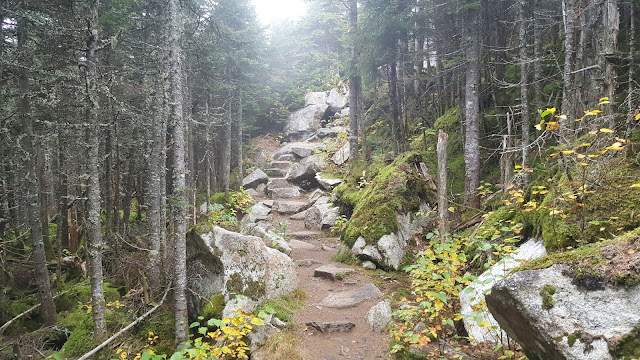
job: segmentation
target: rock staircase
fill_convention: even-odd
[[[319,170],[307,157],[316,156],[311,149],[318,148],[318,143],[287,143],[279,150],[264,171],[267,177],[250,185],[264,184],[254,196],[256,204],[251,213],[243,220],[246,231],[264,238],[266,243],[288,254],[298,265],[297,275],[300,287],[306,294],[305,306],[294,319],[293,331],[299,342],[298,347],[304,359],[332,360],[341,358],[352,359],[390,359],[388,333],[383,330],[391,311],[380,316],[373,308],[389,308],[383,293],[372,281],[376,273],[368,272],[359,267],[337,263],[332,258],[339,246],[340,241],[328,230],[335,221],[337,210],[330,204],[330,198],[322,190],[336,186],[340,181],[332,181],[330,185],[313,182],[314,176],[297,176],[293,173],[312,173],[308,170],[301,171],[300,167],[310,164],[314,174]],[[252,355],[252,359],[270,359],[267,348],[263,348]],[[319,191],[305,191],[300,185],[304,181],[308,189],[311,182],[313,188],[323,188]],[[246,178],[255,178],[252,174]]]

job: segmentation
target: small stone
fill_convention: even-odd
[[[299,265],[297,266],[306,267],[310,267],[317,264],[320,264],[320,262],[314,259],[304,259],[302,260],[298,260],[295,262]]]
[[[392,311],[390,303],[387,299],[377,304],[368,311],[367,316],[367,320],[373,332],[383,332],[391,320],[392,315]]]
[[[337,249],[323,244],[322,246],[322,250],[328,252],[335,252],[336,250]]]
[[[362,302],[372,299],[381,298],[383,294],[374,284],[370,283],[359,288],[328,295],[319,305],[330,308],[347,308],[355,306]]]
[[[365,261],[362,263],[362,267],[365,269],[370,270],[376,270],[377,268],[377,267],[373,262],[369,261]]]

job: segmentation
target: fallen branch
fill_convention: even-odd
[[[131,328],[139,323],[162,306],[168,294],[171,287],[171,283],[170,283],[161,300],[158,304],[135,320],[124,328],[119,331],[113,335],[108,339],[96,347],[79,358],[78,360],[85,360],[99,351],[110,343],[117,338],[126,332]]]

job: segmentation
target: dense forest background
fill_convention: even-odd
[[[507,183],[514,177],[513,165],[520,166],[517,182],[531,182],[529,172],[548,146],[570,142],[602,126],[625,138],[638,137],[636,115],[640,103],[636,17],[640,8],[636,0],[417,0],[309,1],[307,16],[262,27],[249,0],[19,0],[0,1],[0,286],[0,324],[39,302],[41,318],[13,330],[13,334],[57,322],[56,313],[69,309],[55,304],[53,297],[70,286],[62,259],[71,255],[87,261],[85,270],[91,281],[92,315],[96,341],[111,333],[104,313],[108,305],[102,285],[106,282],[132,289],[149,288],[147,296],[158,301],[169,283],[175,295],[175,335],[178,343],[187,340],[185,234],[196,219],[196,206],[220,191],[228,197],[252,167],[251,138],[270,133],[277,135],[290,112],[302,107],[305,92],[335,89],[349,94],[351,159],[388,160],[407,150],[434,150],[437,128],[449,132],[449,196],[474,209],[480,206],[479,188],[483,182]],[[561,129],[543,137],[538,109],[556,108]],[[597,110],[598,123],[574,121]],[[152,301],[136,310],[142,312]]]

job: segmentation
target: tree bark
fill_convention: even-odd
[[[564,85],[563,89],[562,106],[562,113],[567,116],[566,120],[561,119],[560,124],[562,125],[560,133],[564,141],[568,140],[571,124],[575,118],[575,86],[573,76],[575,65],[574,59],[575,53],[575,24],[577,16],[575,9],[575,0],[563,0],[563,15],[565,35],[565,58],[563,80]]]
[[[231,158],[232,146],[231,142],[232,132],[232,109],[231,102],[230,100],[229,105],[225,119],[224,134],[224,141],[222,165],[223,171],[223,184],[225,195],[225,199],[229,199],[230,184],[231,172]]]
[[[101,228],[101,207],[99,155],[98,115],[99,107],[97,95],[97,79],[96,52],[99,41],[97,25],[98,16],[99,0],[92,0],[87,21],[87,40],[85,54],[85,91],[86,111],[88,155],[88,167],[87,200],[87,223],[88,247],[91,283],[92,301],[92,312],[94,323],[94,338],[97,342],[105,339],[107,334],[105,311],[106,307],[103,288],[102,247],[103,243]]]
[[[168,18],[169,64],[170,72],[169,76],[171,87],[170,95],[171,117],[173,128],[173,187],[171,216],[174,227],[175,261],[175,288],[174,292],[175,302],[175,315],[176,343],[181,344],[187,341],[188,327],[186,292],[187,281],[186,276],[186,241],[187,223],[186,192],[185,129],[183,109],[182,58],[180,39],[182,28],[180,0],[168,0]]]
[[[635,1],[629,1],[629,36],[628,43],[629,49],[628,62],[628,92],[627,96],[628,102],[627,106],[629,112],[634,111],[635,107],[635,103],[633,97],[635,88],[634,84],[635,66],[634,55],[636,50],[635,31]]]
[[[527,66],[528,62],[527,51],[527,19],[525,15],[527,3],[525,0],[518,0],[519,7],[518,11],[519,25],[519,46],[520,68],[521,111],[522,133],[522,155],[523,179],[525,188],[529,184],[530,178],[529,174],[526,170],[528,167],[528,159],[529,151],[528,147],[530,139],[530,121],[529,110],[528,87],[528,75]]]
[[[542,65],[543,55],[542,39],[544,32],[543,18],[538,15],[537,10],[534,6],[534,76],[535,106],[542,109],[544,103],[543,94],[543,69]]]
[[[389,95],[391,107],[392,115],[391,121],[392,139],[393,151],[396,156],[401,152],[400,127],[400,123],[398,106],[397,89],[397,77],[396,66],[395,62],[389,65],[390,70],[388,75],[389,87]]]
[[[438,136],[437,150],[438,168],[438,198],[439,228],[441,236],[443,236],[449,232],[448,216],[447,185],[447,151],[448,135],[440,128]]]
[[[352,162],[358,159],[359,155],[358,150],[358,134],[360,117],[359,119],[358,107],[359,95],[358,91],[360,79],[357,72],[357,65],[358,49],[355,39],[355,35],[357,31],[358,14],[357,5],[357,0],[349,0],[349,32],[352,38],[351,54],[349,74],[349,102],[350,106],[349,123],[349,144],[350,148],[349,161]]]
[[[480,160],[479,137],[479,122],[480,114],[479,97],[480,75],[480,44],[481,38],[479,35],[479,12],[473,9],[468,11],[466,23],[466,28],[467,32],[466,37],[466,49],[467,61],[465,95],[465,145],[464,149],[465,159],[465,195],[464,199],[465,205],[472,207],[479,207],[479,199],[477,193],[479,185]]]
[[[26,17],[18,17],[17,32],[19,55],[22,65],[18,74],[18,88],[19,96],[18,115],[20,122],[24,127],[24,136],[22,140],[22,147],[25,152],[25,163],[23,167],[25,183],[25,198],[28,222],[31,237],[35,276],[38,290],[38,295],[42,308],[42,313],[45,325],[53,325],[56,321],[56,309],[54,304],[47,266],[40,213],[41,204],[39,195],[40,185],[37,173],[36,153],[34,146],[35,138],[30,111],[29,86],[29,76],[27,72],[29,59],[27,52],[27,42],[28,38],[27,21]]]
[[[153,292],[159,291],[161,283],[162,253],[160,230],[164,227],[161,221],[160,212],[161,176],[164,176],[161,166],[162,142],[164,135],[163,131],[162,93],[160,86],[156,86],[156,92],[154,95],[155,104],[154,119],[152,126],[153,132],[152,144],[149,156],[148,199],[148,214],[147,218],[150,250],[148,255],[149,259],[149,284]]]
[[[237,167],[238,173],[237,177],[239,186],[243,185],[242,184],[243,174],[243,110],[242,95],[242,91],[239,91],[238,100],[238,110],[237,133],[237,142],[236,146],[237,158]]]

